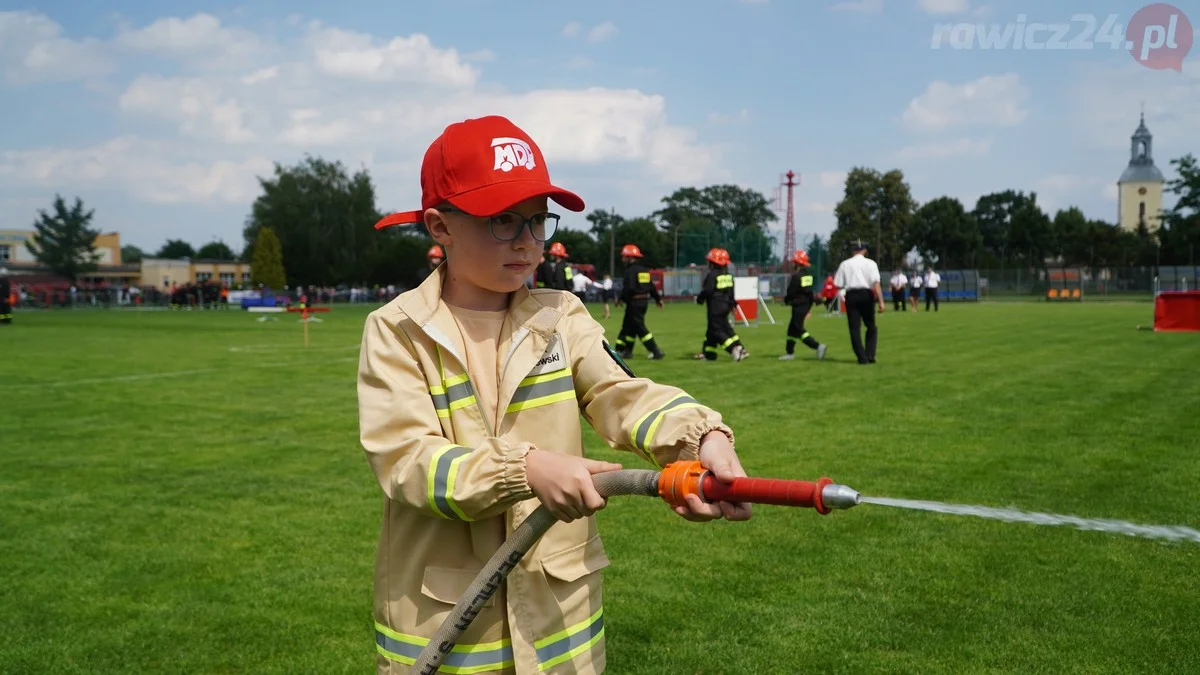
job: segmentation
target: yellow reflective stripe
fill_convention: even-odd
[[[637,281],[640,283],[650,283],[651,279],[650,273],[646,272],[639,272],[637,275]]]
[[[727,348],[733,344],[738,341],[739,338],[735,335],[729,338],[721,344],[721,348]]]
[[[647,334],[641,337],[640,339],[644,342],[648,341],[654,338],[652,333],[647,333]]]
[[[514,661],[511,640],[506,639],[495,642],[478,644],[458,644],[444,657],[438,672],[456,675],[471,675],[476,673],[499,670],[514,667]],[[423,649],[429,643],[429,639],[416,636],[398,633],[375,621],[377,651],[387,659],[406,665],[413,665]]]
[[[539,671],[543,671],[561,663],[568,661],[596,645],[604,636],[603,608],[602,607],[586,620],[557,633],[534,642],[535,649],[539,660]]]
[[[813,284],[813,276],[806,275],[801,277],[801,287],[811,287]]]
[[[646,457],[657,466],[658,464],[649,450],[657,429],[667,412],[678,409],[703,407],[690,396],[685,394],[677,397],[661,407],[648,413],[638,420],[631,432],[631,439],[633,447],[644,452]]]
[[[733,287],[734,284],[732,275],[728,274],[722,274],[717,276],[716,281],[716,288],[720,290]]]
[[[572,375],[572,370],[568,367],[555,372],[525,377],[520,383],[513,396],[512,401],[506,408],[506,414],[543,406],[567,400],[572,400],[576,399]]]
[[[460,465],[470,454],[470,449],[454,444],[449,444],[436,450],[431,458],[427,476],[427,496],[429,505],[432,511],[445,519],[454,520],[471,521],[457,504],[453,497],[456,478]]]

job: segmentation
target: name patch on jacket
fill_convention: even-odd
[[[559,334],[555,334],[551,339],[546,350],[530,372],[527,374],[530,376],[540,375],[559,371],[569,367],[569,365],[561,337]]]

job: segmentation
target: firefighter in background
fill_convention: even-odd
[[[830,275],[826,277],[821,290],[821,297],[827,314],[833,313],[837,313],[837,308],[835,304],[831,310],[831,305],[836,302],[838,294],[838,290],[834,282],[834,277]]]
[[[419,282],[423,282],[445,259],[444,251],[440,245],[434,244],[427,252],[427,267],[419,271]]]
[[[787,331],[786,354],[778,357],[782,360],[794,360],[795,342],[800,341],[815,351],[818,360],[823,359],[826,351],[826,345],[817,342],[805,328],[805,320],[811,316],[811,311],[816,299],[814,292],[814,280],[811,275],[809,255],[801,250],[795,252],[792,260],[798,267],[791,277],[783,302],[792,307],[792,316]]]
[[[639,262],[643,255],[635,244],[625,244],[621,252],[622,260],[626,267],[621,295],[616,303],[619,307],[623,302],[626,306],[623,323],[618,337],[614,344],[615,349],[626,359],[632,358],[634,346],[639,338],[649,352],[651,360],[662,360],[664,356],[646,325],[645,315],[651,298],[661,310],[665,305],[657,289],[652,282],[649,268]]]
[[[697,359],[717,361],[719,349],[725,349],[737,362],[747,358],[749,354],[736,334],[730,321],[730,315],[736,306],[734,295],[734,278],[727,270],[731,258],[725,249],[712,248],[705,258],[709,263],[709,270],[703,281],[702,290],[697,296],[697,304],[707,304],[707,327],[702,352],[696,355]]]
[[[549,249],[549,260],[543,259],[536,272],[536,287],[572,291],[573,287],[572,280],[575,272],[565,263],[568,256],[565,246],[560,242],[554,242]]]
[[[0,325],[7,325],[12,323],[12,289],[7,268],[0,267]]]

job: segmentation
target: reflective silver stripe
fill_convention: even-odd
[[[455,445],[448,445],[435,452],[429,471],[428,497],[432,509],[444,518],[455,520],[470,520],[454,501],[453,496],[454,484],[459,465],[471,451],[467,448]]]
[[[550,638],[550,642],[543,640],[535,642],[536,653],[539,661],[539,670],[544,670],[569,660],[592,647],[604,633],[604,619],[602,608],[586,621],[571,628],[564,632]]]
[[[494,643],[486,645],[457,645],[443,659],[439,671],[459,675],[505,669],[513,666],[513,649],[506,639],[500,643]],[[376,633],[377,650],[388,659],[411,666],[419,656],[424,647],[428,643],[428,639],[414,636],[403,636],[399,639],[384,633],[377,626]]]
[[[448,416],[449,410],[449,400],[443,387],[434,387],[430,389],[430,394],[439,417],[444,417]]]
[[[568,368],[558,372],[525,378],[518,387],[506,411],[508,413],[557,402],[569,398],[574,398],[574,384],[571,370]],[[572,396],[565,396],[569,392]]]
[[[678,397],[662,407],[643,418],[636,427],[633,440],[636,448],[646,450],[646,441],[662,416],[671,409],[686,405],[699,405],[696,401],[688,395]]]
[[[452,410],[463,406],[460,405],[456,406],[456,403],[470,398],[474,396],[473,388],[469,380],[446,387],[446,396],[448,400],[448,407]]]

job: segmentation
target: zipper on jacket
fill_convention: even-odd
[[[467,381],[471,384],[472,392],[477,392],[470,377],[469,372],[465,364],[457,355],[452,347],[443,342],[436,336],[425,330],[426,334],[437,344],[444,350],[452,355],[467,377]],[[485,425],[489,437],[496,437],[491,420],[489,420],[486,412],[483,407],[476,394],[476,407]]]

